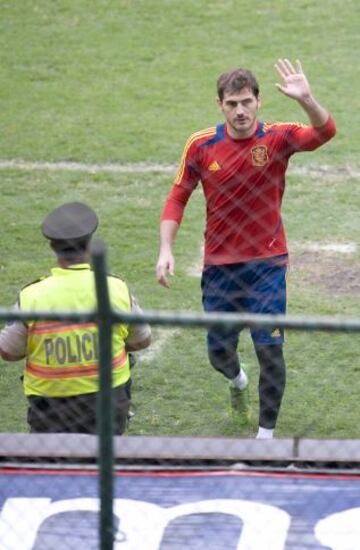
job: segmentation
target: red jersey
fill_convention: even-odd
[[[288,254],[285,233],[281,217],[281,206],[285,185],[285,174],[290,156],[297,152],[314,150],[334,136],[336,131],[334,120],[330,116],[327,122],[321,129],[295,123],[273,124],[258,122],[256,132],[249,138],[236,140],[229,135],[225,123],[193,134],[187,141],[173,186],[166,200],[161,219],[181,222],[184,209],[191,194],[201,180],[207,208],[207,219],[205,235],[205,264],[219,265],[242,262]]]

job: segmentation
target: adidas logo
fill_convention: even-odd
[[[273,338],[280,337],[281,335],[281,333],[279,329],[275,329],[271,334],[271,335]]]
[[[214,161],[209,165],[208,170],[212,172],[215,172],[221,169],[221,168],[217,161]]]

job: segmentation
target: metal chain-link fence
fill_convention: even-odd
[[[98,435],[72,434],[0,434],[2,470],[0,474],[1,500],[0,525],[0,546],[3,550],[96,549],[126,548],[140,550],[191,548],[224,549],[235,548],[264,549],[313,548],[356,549],[360,537],[358,516],[360,507],[360,447],[358,439],[324,440],[283,438],[266,441],[239,437],[158,437],[136,435],[113,437],[111,328],[114,323],[147,322],[155,326],[273,327],[297,331],[357,334],[360,330],[360,319],[308,318],[280,316],[145,311],[142,315],[114,311],[109,301],[104,250],[101,244],[92,250],[98,305],[94,312],[46,312],[26,313],[1,309],[0,318],[18,320],[36,319],[96,322],[99,330],[99,358]]]

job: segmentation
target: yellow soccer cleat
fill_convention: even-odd
[[[229,388],[230,392],[230,396],[231,414],[234,419],[249,423],[251,420],[251,411],[249,391],[249,385],[248,383],[244,389],[237,388],[230,382]]]

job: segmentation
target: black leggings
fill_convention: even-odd
[[[264,428],[271,429],[275,427],[281,404],[285,388],[286,378],[286,371],[282,344],[265,345],[255,344],[255,349],[260,366],[259,389],[259,401],[260,405],[259,420],[259,425]],[[239,374],[240,370],[238,354],[234,345],[223,346],[222,351],[208,349],[210,363],[214,368],[222,373],[227,379],[233,379]]]
[[[259,426],[269,429],[275,428],[285,388],[286,380],[286,371],[282,345],[255,345],[255,349],[258,359],[260,367],[259,390],[259,401],[260,405],[259,422]]]

